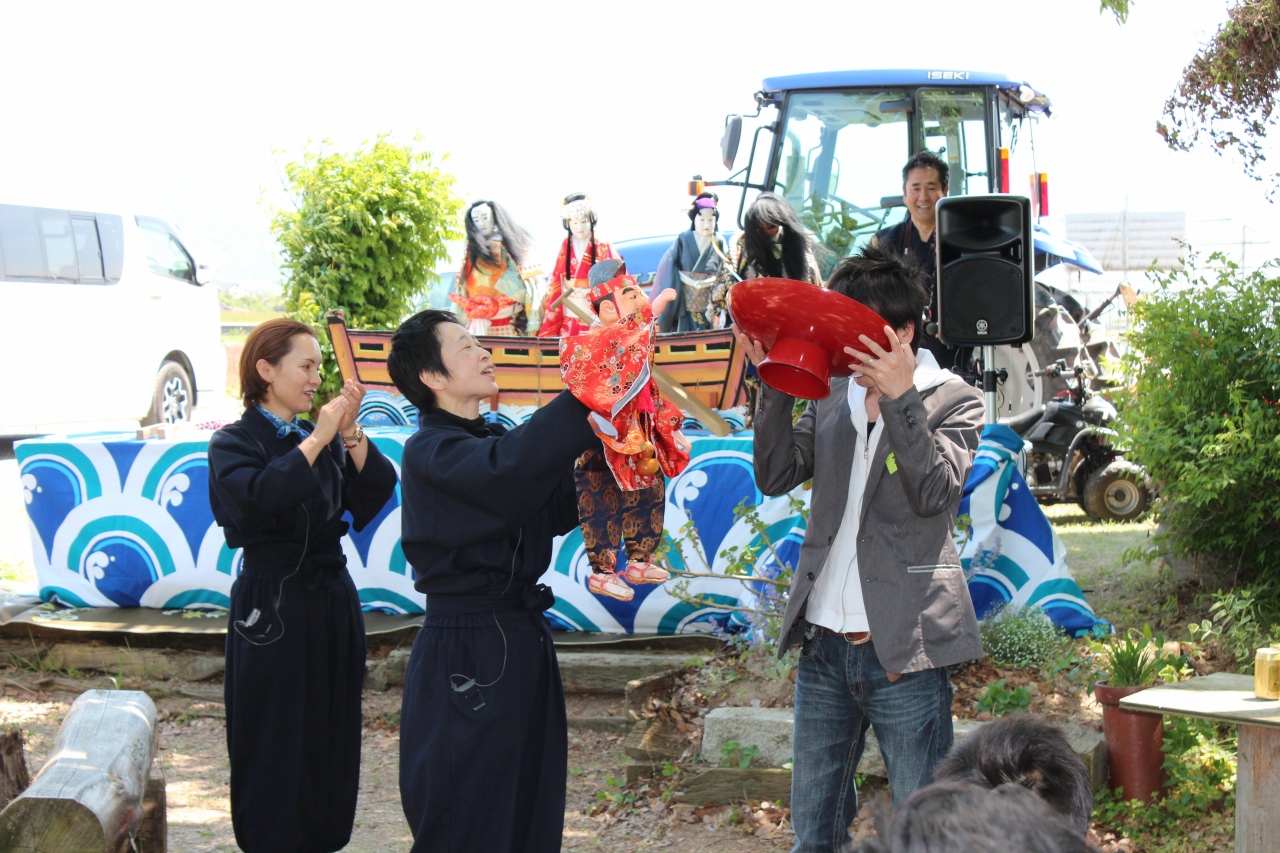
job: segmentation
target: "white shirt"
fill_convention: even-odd
[[[865,487],[870,471],[870,465],[885,429],[877,422],[868,434],[867,412],[865,406],[866,390],[851,380],[847,386],[851,422],[855,432],[855,447],[844,514],[828,555],[808,600],[805,617],[808,622],[840,633],[869,631],[869,626],[858,567],[857,540]],[[930,352],[923,348],[916,354],[917,364],[913,379],[915,387],[921,392],[949,381],[963,381],[953,373],[940,368]]]

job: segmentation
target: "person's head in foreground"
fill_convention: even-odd
[[[1006,783],[1018,784],[1039,795],[1083,834],[1087,833],[1093,805],[1092,788],[1087,769],[1062,730],[1029,713],[1000,718],[985,725],[956,744],[935,770],[935,781],[968,782],[993,788]]]
[[[849,848],[849,853],[1097,853],[1097,849],[1039,796],[1016,784],[1008,784],[993,789],[962,782],[936,782],[914,792],[897,808],[888,824],[880,827],[877,837],[865,840]]]
[[[884,318],[903,341],[909,340],[912,351],[917,353],[923,331],[924,310],[929,298],[920,270],[900,257],[878,246],[868,245],[857,254],[842,260],[832,273],[828,283],[829,289],[860,302]]]

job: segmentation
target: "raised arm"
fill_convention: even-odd
[[[216,431],[210,440],[208,454],[210,472],[209,487],[212,496],[235,527],[242,530],[269,529],[273,520],[320,493],[321,487],[309,459],[298,447],[269,462],[265,461],[265,449],[244,431],[233,425]]]
[[[881,398],[880,407],[886,431],[909,502],[918,516],[929,517],[953,510],[958,503],[978,445],[984,420],[983,401],[973,389],[955,381],[944,384],[933,393],[943,396],[933,417],[929,418],[919,392],[914,387],[897,399]]]

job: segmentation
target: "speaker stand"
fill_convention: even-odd
[[[995,361],[995,347],[991,345],[985,345],[981,348],[983,367],[982,384],[985,400],[985,423],[989,425],[997,423],[998,419],[998,412],[996,392],[997,388],[998,374],[993,368]]]

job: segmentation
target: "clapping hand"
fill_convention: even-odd
[[[361,405],[366,389],[355,378],[348,378],[341,390],[340,398],[346,400],[349,404],[344,411],[344,416],[338,425],[338,432],[343,435],[347,435],[354,429]]]
[[[315,439],[323,445],[328,445],[339,432],[343,425],[349,422],[353,423],[357,409],[353,408],[351,401],[344,393],[332,399],[321,408],[312,434]]]

